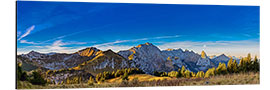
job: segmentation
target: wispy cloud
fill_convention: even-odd
[[[246,56],[248,52],[249,53],[250,53],[255,56],[255,55],[260,56],[259,50],[259,41],[257,40],[240,40],[238,41],[186,41],[170,42],[166,42],[154,43],[153,41],[153,44],[157,44],[159,45],[155,45],[162,50],[168,49],[169,48],[174,49],[178,49],[180,48],[184,50],[187,49],[187,50],[191,50],[197,53],[201,53],[202,49],[203,50],[208,54],[206,55],[217,55],[224,54],[232,56]],[[130,42],[138,40],[147,40],[150,38],[146,39],[142,39],[126,40],[111,42],[101,44],[94,46],[102,50],[106,50],[111,49],[116,52],[129,49],[135,46],[129,45],[120,45],[116,43],[119,43]]]
[[[94,45],[94,47],[101,47],[102,45],[102,47],[111,45],[120,43],[133,42],[141,41],[148,40],[159,39],[174,38],[180,37],[180,35],[175,35],[171,36],[161,36],[157,37],[143,38],[134,39],[128,40],[118,40],[111,42],[104,43],[100,44]]]
[[[241,40],[239,41],[187,41],[169,42],[153,43],[154,45],[157,44],[156,46],[162,50],[168,49],[169,48],[176,49],[180,48],[184,50],[186,49],[189,50],[199,53],[203,50],[208,54],[206,55],[217,55],[224,54],[232,56],[246,56],[248,52],[249,53],[253,54],[251,55],[256,55],[260,58],[259,47],[259,41],[257,40]],[[82,45],[87,43],[83,42],[64,42],[61,40],[57,40],[52,43],[52,44],[44,46],[30,46],[22,48],[18,48],[18,52],[19,54],[28,52],[31,50],[36,50],[40,52],[46,53],[51,52],[72,53],[77,51],[86,47],[87,46],[78,46],[68,47],[64,45],[71,45],[78,44]],[[116,43],[132,42],[142,40],[148,40],[151,38],[140,38],[142,39],[124,40],[118,41],[105,43],[93,46],[96,47],[102,50],[106,50],[111,49],[116,52],[120,51],[121,50],[125,50],[129,49],[135,46],[129,45],[120,45]],[[24,40],[20,40],[23,41],[24,43]]]
[[[18,48],[18,54],[26,53],[32,50],[34,50],[45,53],[54,52],[67,53],[71,53],[75,52],[80,49],[84,48],[86,47],[80,46],[68,47],[64,45],[83,45],[88,43],[86,42],[78,42],[74,41],[64,42],[62,40],[58,40],[56,41],[55,41],[52,43],[48,45],[41,46],[37,45],[27,46],[23,48]],[[36,44],[38,43],[30,42],[29,42],[25,40],[21,40],[20,42],[32,44]]]
[[[181,36],[179,35],[174,35],[172,36],[163,36],[151,38],[149,39],[158,39],[171,38],[176,38]]]
[[[30,26],[32,27],[27,28],[25,33],[18,38],[18,40],[20,40],[30,34],[33,29],[34,31],[35,25]]]
[[[20,43],[33,44],[39,44],[37,43],[25,40],[20,40]]]
[[[169,48],[176,49],[180,48],[185,49],[192,50],[198,53],[199,53],[203,50],[207,52],[208,55],[216,55],[223,54],[235,56],[246,56],[247,53],[250,53],[254,55],[258,55],[259,57],[259,41],[257,40],[242,40],[238,41],[181,41],[177,42],[165,43],[157,46],[161,49],[164,50]]]
[[[62,40],[58,40],[56,41],[51,45],[58,46],[70,45],[74,45],[75,44],[76,45],[87,44],[87,42],[78,42],[74,41],[64,42]]]

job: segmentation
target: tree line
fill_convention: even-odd
[[[189,78],[193,77],[198,78],[206,78],[217,75],[222,75],[234,73],[247,72],[258,72],[259,70],[259,61],[256,55],[252,61],[251,55],[250,53],[246,56],[248,57],[241,58],[241,59],[238,65],[235,59],[234,61],[231,57],[230,59],[227,63],[227,65],[224,63],[219,63],[218,67],[209,68],[206,72],[202,71],[198,71],[197,73],[190,71],[185,68],[185,66],[182,66],[180,70],[179,68],[178,71],[173,71],[166,73],[168,72],[159,72],[155,71],[153,75],[156,76],[163,77],[167,77],[182,78],[180,77]]]
[[[17,83],[19,81],[28,81],[33,84],[36,85],[44,85],[48,82],[42,77],[41,72],[41,71],[36,70],[32,72],[33,73],[29,75],[25,72],[27,71],[23,71],[21,65],[23,64],[19,63],[18,63],[16,67],[17,71],[16,69],[17,77],[16,75],[17,79]]]
[[[97,74],[95,77],[95,81],[98,82],[103,82],[108,79],[116,78],[117,77],[121,77],[123,81],[124,80],[128,80],[128,75],[137,74],[145,74],[145,72],[138,68],[122,68],[124,69],[119,69],[115,71],[111,72],[105,71],[102,73]],[[93,77],[90,77],[89,79],[90,81],[88,82],[93,82],[94,78],[93,80]]]

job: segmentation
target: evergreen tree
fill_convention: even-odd
[[[21,76],[20,80],[23,81],[24,81],[28,80],[28,76],[26,72],[24,70],[21,75]]]
[[[160,76],[162,74],[160,72],[154,71],[153,74],[154,72],[154,76]]]
[[[227,64],[227,68],[229,73],[233,73],[233,61],[231,57]]]
[[[232,67],[233,71],[233,73],[237,73],[238,71],[238,66],[236,60],[234,60],[233,63]]]
[[[191,72],[191,77],[196,77],[196,74],[195,73],[191,71],[190,74]]]
[[[248,55],[246,58],[246,66],[247,64],[246,68],[247,70],[245,71],[251,71],[253,66],[252,67],[252,63],[251,58],[252,60],[251,55],[249,52]]]
[[[196,77],[199,78],[203,78],[204,76],[204,72],[203,71],[199,71],[198,73],[197,71]]]
[[[115,73],[115,77],[119,77],[121,75],[121,71],[119,70],[118,69]]]
[[[257,56],[255,56],[252,66],[253,66],[253,71],[257,72],[258,70],[259,72],[259,66],[260,68],[259,62]]]
[[[128,80],[128,73],[126,71],[122,77],[122,80]]]
[[[46,80],[44,80],[40,73],[39,73],[35,71],[33,73],[32,71],[33,78],[31,79],[30,80],[31,83],[37,85],[45,85],[46,84]]]
[[[247,58],[247,63],[249,63],[250,65],[251,61],[251,55],[252,54],[248,53]]]
[[[185,78],[190,78],[192,76],[189,70],[187,70],[183,73],[185,73]]]
[[[205,74],[206,79],[207,78],[215,75],[216,74],[214,66],[213,68],[208,69],[206,73]]]
[[[181,71],[182,76],[185,76],[185,72],[186,70],[185,66],[182,66]]]
[[[239,67],[239,71],[244,71],[244,65],[245,63],[243,58],[241,58],[238,66]]]
[[[100,73],[96,75],[96,81],[101,81],[102,79],[102,74]]]
[[[178,72],[176,76],[178,78],[182,77],[181,70],[182,69],[178,69]]]
[[[172,71],[168,73],[168,76],[171,77],[177,77],[178,73],[177,71]]]
[[[91,75],[88,81],[88,85],[93,85],[95,81],[94,80],[92,77]]]
[[[216,73],[217,75],[221,75],[222,73],[222,75],[227,74],[227,70],[226,65],[225,63],[219,63],[219,65],[216,69]]]
[[[159,76],[163,77],[168,76],[167,72],[161,72],[161,75]]]
[[[17,68],[16,72],[17,76],[17,80],[21,80],[22,72],[21,65],[19,64],[17,64]]]

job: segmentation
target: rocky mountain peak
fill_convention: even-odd
[[[204,71],[211,67],[211,63],[210,59],[203,50],[201,53],[201,57],[199,59],[196,64],[197,65],[199,66],[199,69]]]
[[[152,43],[146,42],[145,44],[141,44],[135,47],[137,48],[150,46],[154,46],[155,47]]]
[[[154,45],[152,43],[146,42],[145,45]]]
[[[178,51],[182,52],[184,51],[180,48],[176,49],[172,49],[170,48],[162,51]]]
[[[220,59],[224,60],[231,59],[224,54],[222,54],[213,59]]]
[[[42,54],[36,51],[33,50],[28,53],[29,54]]]
[[[140,69],[147,73],[152,73],[155,71],[163,71],[168,72],[173,70],[177,70],[183,66],[190,70],[194,71],[207,70],[207,69],[215,66],[220,62],[226,62],[230,59],[227,55],[222,54],[216,57],[210,58],[207,56],[205,51],[202,51],[201,54],[193,52],[192,50],[187,50],[187,48],[184,52],[181,48],[177,49],[173,49],[161,50],[156,46],[151,43],[147,43],[141,44],[135,47],[133,47],[127,50],[123,50],[116,53],[110,49],[105,51],[100,50],[94,47],[90,47],[83,49],[71,54],[60,53],[44,54],[34,51],[30,52],[27,54],[21,56],[27,58],[36,64],[42,67],[53,70],[58,69],[75,67],[83,63],[88,66],[80,68],[86,70],[96,72],[96,70],[110,69],[111,70],[118,68],[135,67]]]
[[[218,56],[210,60],[215,63],[216,66],[218,66],[220,62],[223,63],[227,63],[228,62],[230,58],[224,54],[222,54]]]
[[[160,53],[161,51],[159,48],[151,43],[150,43],[146,42],[148,43],[138,45],[138,46],[132,48],[128,50],[134,53],[134,54],[138,52],[143,52],[144,54],[148,54],[152,53],[152,54],[156,53]]]
[[[207,56],[205,52],[203,50],[201,53],[201,58],[206,58]]]
[[[103,51],[103,53],[112,54],[117,54],[110,49],[106,51]]]
[[[226,55],[225,54],[221,54],[220,57],[226,57]]]
[[[77,53],[81,56],[89,56],[87,57],[91,56],[96,55],[101,52],[102,52],[102,51],[94,47],[88,47],[90,48],[86,48],[81,50],[77,52],[75,53]]]
[[[173,51],[175,49],[168,48],[170,49],[166,49],[166,51]]]

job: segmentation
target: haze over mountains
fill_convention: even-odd
[[[51,53],[45,54],[34,51],[32,51],[27,54],[22,54],[17,56],[17,61],[20,62],[25,63],[29,66],[26,67],[40,67],[45,69],[54,70],[58,70],[58,69],[79,67],[80,69],[93,74],[101,72],[105,70],[108,71],[112,71],[116,69],[127,68],[138,68],[151,75],[155,71],[160,71],[167,72],[177,70],[183,66],[184,66],[189,70],[194,72],[207,70],[208,68],[215,67],[221,62],[226,64],[230,58],[224,54],[214,57],[210,58],[207,53],[203,51],[199,54],[192,51],[179,49],[173,49],[161,50],[157,47],[151,43],[144,43],[146,44],[141,44],[135,47],[133,47],[127,50],[123,50],[118,52],[115,52],[111,50],[103,51],[97,48],[93,47],[86,48],[78,51],[71,54],[59,53]],[[30,69],[25,67],[25,69],[30,70]],[[234,58],[238,61],[240,59]]]

